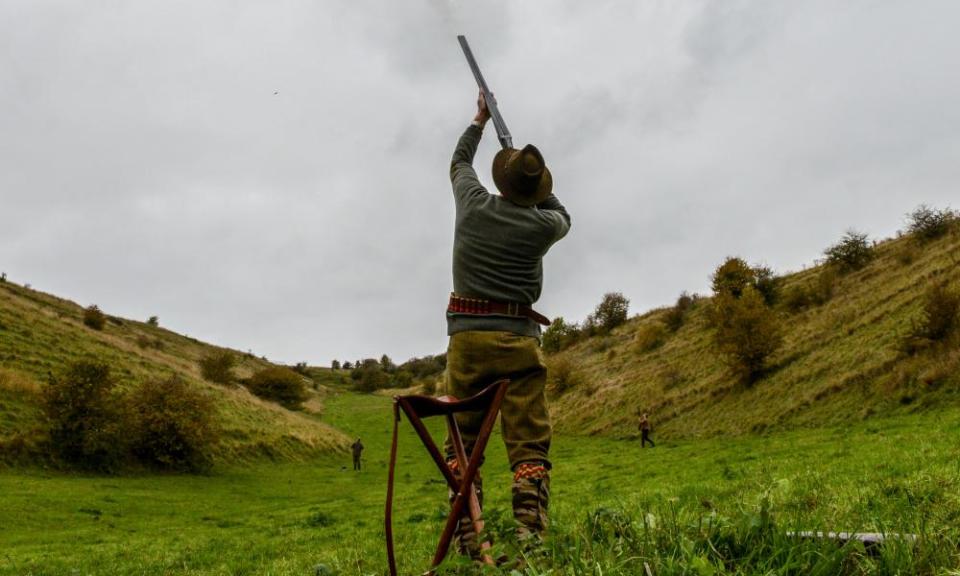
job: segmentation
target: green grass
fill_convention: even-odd
[[[551,529],[546,558],[532,560],[527,574],[642,574],[645,561],[655,574],[943,574],[960,572],[960,412],[954,409],[831,428],[804,429],[762,436],[675,441],[655,432],[656,449],[641,449],[636,441],[562,435],[555,437]],[[310,575],[319,563],[339,574],[385,574],[386,568],[382,524],[390,425],[389,398],[341,393],[327,399],[325,419],[366,444],[364,471],[352,472],[348,455],[304,461],[217,468],[211,476],[147,476],[93,477],[11,469],[0,474],[0,574],[221,575],[231,574]],[[415,574],[425,569],[445,514],[446,489],[406,422],[402,422],[395,521],[401,574]],[[888,545],[876,559],[854,545],[841,548],[828,542],[797,541],[786,536],[788,530],[882,531],[920,534],[918,545]],[[509,475],[500,438],[493,438],[484,471],[489,523],[494,532],[509,533]],[[512,553],[506,536],[499,536],[500,547]]]

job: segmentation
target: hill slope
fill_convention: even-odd
[[[178,374],[215,397],[223,430],[223,440],[215,457],[222,462],[261,456],[294,458],[317,452],[343,449],[350,443],[343,434],[318,420],[317,413],[322,409],[317,397],[307,403],[314,413],[293,412],[257,398],[240,386],[221,386],[206,382],[200,376],[197,361],[204,356],[221,349],[146,323],[110,317],[102,331],[92,330],[82,324],[83,308],[72,302],[4,281],[0,286],[0,446],[18,435],[26,439],[35,434],[40,423],[37,396],[49,373],[58,374],[68,363],[84,358],[94,358],[109,363],[121,386],[130,386],[146,379]],[[243,377],[271,364],[248,354],[236,352],[239,363],[237,375]]]
[[[553,399],[552,407],[559,431],[626,436],[636,434],[638,412],[648,411],[659,436],[688,437],[756,432],[772,428],[835,425],[881,413],[897,413],[960,404],[960,349],[955,347],[908,356],[898,352],[902,338],[919,317],[926,287],[932,278],[949,281],[955,290],[960,284],[960,228],[956,224],[947,236],[922,245],[911,236],[883,242],[875,247],[876,259],[864,269],[835,279],[834,296],[825,303],[796,313],[778,306],[785,334],[784,344],[773,360],[772,372],[751,387],[737,384],[713,346],[713,331],[708,320],[711,299],[699,300],[678,333],[668,335],[663,346],[646,352],[637,343],[638,334],[664,319],[668,309],[656,310],[633,319],[606,336],[587,339],[549,358],[549,363],[568,372],[571,388]],[[813,285],[825,268],[821,266],[783,277],[783,292],[796,285]]]

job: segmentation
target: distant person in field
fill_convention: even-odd
[[[351,447],[353,458],[353,470],[361,470],[361,455],[364,448],[360,438],[358,438],[355,443],[352,444]]]
[[[542,259],[552,245],[566,235],[570,227],[570,216],[553,192],[552,177],[539,150],[533,146],[498,151],[493,162],[493,180],[500,194],[490,194],[480,181],[472,163],[490,114],[481,93],[475,118],[462,135],[453,154],[450,170],[456,212],[453,251],[453,289],[447,309],[448,336],[446,384],[448,394],[460,398],[470,397],[500,378],[511,379],[501,410],[502,433],[513,475],[513,513],[518,524],[517,537],[527,545],[538,545],[546,529],[551,462],[548,457],[552,431],[544,393],[546,370],[539,344],[541,325],[549,325],[549,320],[532,309],[542,290]],[[480,544],[466,515],[457,528],[456,539],[458,552],[478,557]],[[483,419],[480,413],[460,413],[456,415],[469,456]],[[459,475],[449,437],[445,445],[450,468]],[[482,505],[482,479],[478,476],[475,485]]]
[[[639,421],[638,429],[641,431],[641,446],[643,449],[648,441],[652,447],[656,446],[650,437],[651,427],[647,413],[643,413]]]

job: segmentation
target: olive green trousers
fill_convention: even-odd
[[[499,379],[509,377],[510,381],[501,409],[500,417],[502,434],[511,468],[524,461],[542,461],[545,467],[550,468],[548,457],[552,432],[545,396],[546,368],[537,338],[500,331],[468,331],[453,334],[449,340],[445,381],[446,393],[461,399],[472,396]],[[457,413],[456,417],[468,455],[472,450],[484,416],[480,413]],[[452,444],[448,435],[445,444],[448,457],[452,456]]]

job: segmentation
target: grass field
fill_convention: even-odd
[[[826,429],[809,429],[763,436],[672,441],[655,433],[656,449],[641,449],[636,442],[597,437],[559,436],[555,439],[551,535],[546,558],[532,559],[525,574],[644,574],[644,562],[654,574],[960,574],[960,411],[950,410]],[[0,472],[0,574],[35,575],[239,575],[243,574],[312,575],[320,563],[336,574],[386,574],[382,521],[390,427],[389,398],[342,393],[328,399],[325,420],[365,442],[365,470],[353,473],[348,457],[325,456],[312,461],[265,463],[216,470],[209,476],[149,476],[93,477],[19,469]],[[406,422],[402,424],[395,525],[401,574],[423,572],[445,513],[445,488]],[[489,523],[494,533],[509,532],[509,476],[501,442],[494,438],[484,470]],[[876,531],[919,534],[917,544],[889,544],[875,557],[860,546],[790,539],[789,530]],[[501,546],[510,553],[508,539],[500,536]]]

